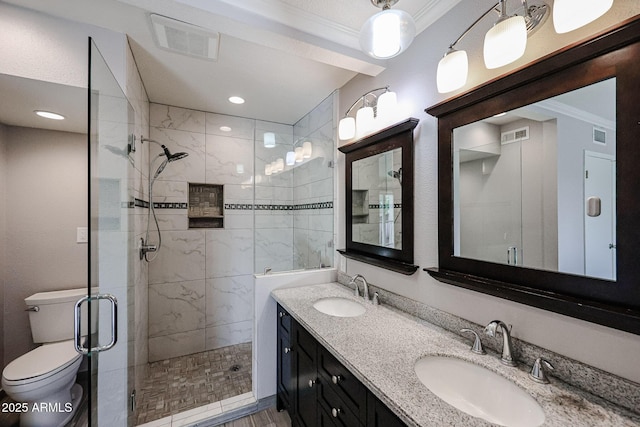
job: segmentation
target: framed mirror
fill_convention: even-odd
[[[638,134],[640,130],[640,94],[635,88],[640,78],[640,19],[628,21],[613,29],[455,98],[429,108],[426,112],[438,117],[439,165],[439,267],[426,269],[437,280],[634,333],[640,335],[640,265],[635,254],[640,242],[640,197],[636,188],[640,180]]]
[[[346,212],[346,249],[338,251],[345,257],[355,259],[405,274],[413,274],[419,266],[413,265],[413,194],[414,188],[413,165],[413,130],[418,124],[418,119],[409,119],[355,142],[339,147],[339,150],[346,154],[345,170]]]

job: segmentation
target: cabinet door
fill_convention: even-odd
[[[288,335],[280,328],[278,330],[277,379],[277,410],[288,410],[291,416],[293,416],[291,404],[291,397],[293,394],[294,385],[292,381],[292,349]]]
[[[367,427],[406,427],[406,424],[401,420],[375,396],[369,391],[367,401]]]
[[[316,426],[318,418],[317,412],[318,408],[317,385],[318,378],[316,366],[316,360],[317,344],[314,338],[296,322],[292,322],[293,335],[292,344],[294,347],[293,357],[294,361],[294,379],[296,386],[294,392],[294,408],[297,424],[304,427],[309,427]]]

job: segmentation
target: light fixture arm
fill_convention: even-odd
[[[544,14],[546,11],[546,5],[540,6],[533,6],[529,8],[527,0],[521,0],[522,5],[524,12],[524,16],[527,21],[527,29],[530,34],[534,28],[543,21],[546,16]],[[457,44],[484,18],[493,11],[499,12],[499,19],[507,18],[506,9],[506,0],[500,0],[495,5],[490,8],[472,23],[454,42],[449,45],[449,49],[447,53],[454,49]],[[536,13],[539,9],[543,16],[532,16],[532,10]]]
[[[454,42],[450,44],[449,49],[454,49],[455,45],[461,41],[479,22],[491,12],[495,10],[500,6],[500,2],[498,2],[484,13],[471,24]]]
[[[366,107],[366,97],[370,95],[373,95],[377,100],[377,96],[375,95],[375,91],[376,92],[384,90],[386,92],[390,91],[389,90],[389,86],[384,86],[386,87],[382,87],[371,90],[360,96],[350,107],[345,113],[345,117],[348,117],[351,112],[358,104],[358,103],[362,102],[364,108],[365,105]],[[374,1],[376,0],[371,0]]]

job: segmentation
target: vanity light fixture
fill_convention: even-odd
[[[372,5],[383,9],[369,18],[362,27],[360,33],[360,44],[363,51],[370,56],[377,59],[385,59],[395,57],[407,49],[414,39],[416,32],[415,22],[409,13],[398,9],[391,9],[392,5],[396,4],[400,0],[371,0]]]
[[[304,160],[303,155],[303,147],[296,147],[294,150],[295,158],[295,162],[298,163],[303,161]]]
[[[35,110],[34,113],[39,116],[45,118],[55,120],[64,120],[65,118],[64,116],[56,113],[42,110]]]
[[[437,70],[437,88],[440,93],[450,92],[460,88],[466,84],[468,73],[468,56],[464,50],[457,50],[455,46],[485,17],[493,11],[497,11],[499,15],[498,19],[492,28],[485,35],[483,52],[484,56],[485,66],[490,69],[498,68],[513,62],[522,56],[526,48],[527,38],[548,16],[548,6],[543,3],[539,5],[528,5],[526,0],[522,0],[523,8],[523,14],[510,16],[506,13],[507,0],[500,0],[497,4],[488,10],[469,26],[449,47],[443,58],[439,62]]]
[[[379,88],[374,89],[366,93],[357,99],[345,113],[345,117],[340,120],[339,125],[339,136],[340,140],[348,140],[356,137],[361,137],[375,130],[383,128],[395,122],[398,118],[397,95],[389,90],[389,86]],[[358,104],[362,106],[357,110],[355,119],[349,115]],[[383,91],[379,96],[375,93]]]
[[[529,6],[526,0],[522,0],[522,15],[509,16],[506,11],[507,0],[500,0],[497,4],[482,15],[474,22],[454,41],[438,64],[437,73],[437,86],[438,92],[443,93],[451,92],[460,88],[466,84],[468,75],[468,58],[465,50],[458,50],[454,47],[486,16],[493,11],[500,13],[497,22],[485,35],[483,52],[485,65],[488,69],[495,69],[506,65],[522,57],[526,48],[527,36],[532,34],[536,28],[546,21],[550,7],[544,3]],[[606,13],[612,6],[614,0],[555,0],[553,6],[553,17],[554,27],[557,33],[569,32],[588,24]]]
[[[585,25],[597,19],[606,13],[612,6],[614,0],[555,0],[553,7],[553,22],[556,33],[564,33],[572,31]]]

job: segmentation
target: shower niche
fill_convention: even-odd
[[[217,184],[205,184],[189,183],[188,193],[189,197],[188,210],[188,224],[189,228],[224,228],[224,210],[223,185]]]

